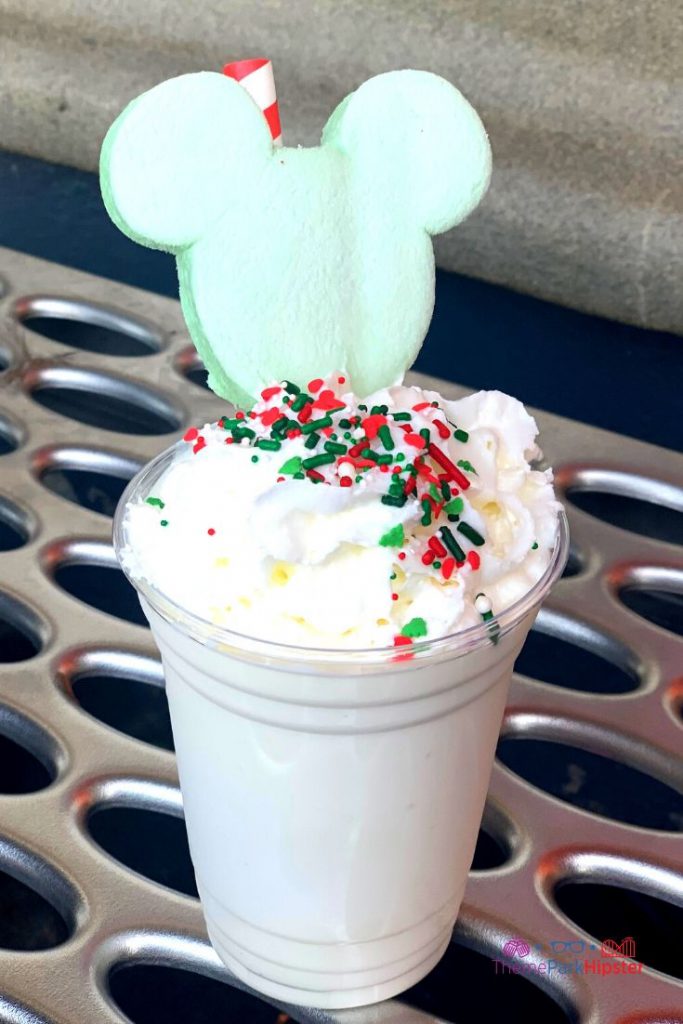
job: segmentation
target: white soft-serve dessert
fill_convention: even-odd
[[[476,393],[456,401],[446,401],[434,392],[398,385],[359,399],[349,390],[344,372],[300,386],[284,381],[265,388],[254,408],[187,431],[172,463],[154,485],[154,492],[130,502],[125,519],[124,569],[136,580],[146,581],[193,614],[243,635],[309,647],[365,648],[408,645],[419,639],[435,639],[487,620],[525,595],[544,573],[557,537],[558,504],[553,492],[551,471],[531,468],[541,453],[536,445],[537,425],[519,401],[497,391]]]

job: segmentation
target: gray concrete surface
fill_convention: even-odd
[[[375,72],[405,66],[428,68],[454,80],[480,111],[491,135],[495,162],[493,185],[480,210],[461,228],[437,241],[437,255],[443,266],[585,310],[642,325],[683,333],[683,304],[678,296],[683,266],[683,187],[680,174],[683,152],[683,87],[680,56],[683,48],[683,7],[679,0],[344,0],[112,0],[0,0],[0,147],[88,169],[96,168],[100,142],[108,125],[127,100],[164,78],[193,69],[218,69],[227,59],[264,54],[273,58],[286,143],[314,143],[329,111],[344,94]]]

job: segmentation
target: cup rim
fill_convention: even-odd
[[[147,580],[136,579],[127,571],[121,554],[126,545],[124,520],[126,508],[130,500],[151,487],[182,447],[182,442],[178,441],[148,462],[129,482],[118,503],[114,516],[113,537],[114,550],[120,567],[141,598],[165,621],[200,643],[242,656],[249,655],[265,656],[269,661],[333,663],[361,661],[368,666],[406,658],[407,649],[395,646],[352,648],[318,647],[284,643],[242,633],[222,625],[218,625],[186,609]],[[561,507],[558,512],[556,538],[548,565],[539,580],[521,597],[488,621],[436,638],[414,641],[409,647],[410,663],[426,658],[433,659],[444,654],[452,657],[490,645],[509,632],[535,608],[539,606],[564,570],[569,552],[569,527],[565,511]]]

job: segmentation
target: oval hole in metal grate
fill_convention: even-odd
[[[59,446],[47,446],[35,452],[31,460],[33,472],[45,487],[58,496],[73,503],[108,516],[113,516],[117,504],[128,482],[141,467],[141,462],[127,455],[102,449]]]
[[[16,449],[21,442],[22,437],[22,433],[18,427],[4,416],[0,416],[0,456],[8,454]]]
[[[71,885],[56,869],[28,850],[14,844],[0,835],[0,905],[2,909],[0,916],[0,948],[26,952],[50,949],[62,944],[75,932],[77,897]]]
[[[15,316],[29,330],[70,347],[115,357],[130,357],[150,355],[160,350],[163,343],[163,335],[154,325],[112,308],[89,301],[49,296],[29,296],[18,300],[14,309]]]
[[[173,737],[166,696],[162,676],[159,682],[153,681],[148,676],[140,677],[118,673],[107,674],[105,670],[79,674],[71,681],[71,689],[76,700],[85,711],[98,720],[133,738],[169,751],[174,751]]]
[[[175,369],[183,378],[203,389],[210,390],[208,383],[208,373],[196,350],[191,345],[180,352],[175,361]]]
[[[635,588],[624,588],[619,595],[623,604],[637,615],[677,635],[683,635],[683,594],[677,594],[672,592]]]
[[[13,550],[26,544],[31,534],[31,519],[27,513],[7,497],[0,495],[0,552]]]
[[[544,607],[540,612],[515,664],[515,672],[560,688],[586,692],[612,694],[626,693],[637,689],[641,681],[641,672],[637,656],[618,640],[597,630],[585,623]]]
[[[0,591],[0,663],[6,664],[20,662],[34,657],[43,647],[47,634],[47,629],[35,613],[20,601],[3,591]]]
[[[134,963],[117,966],[109,973],[108,983],[111,996],[117,1005],[134,1024],[215,1024],[219,1021],[223,1024],[277,1024],[284,1020],[277,1010],[256,996],[242,991],[228,984],[192,971],[174,967]]]
[[[497,758],[509,769],[539,789],[567,803],[599,816],[646,828],[683,833],[683,819],[681,794],[663,782],[639,770],[608,757],[590,752],[568,744],[523,736],[504,737],[498,743]]]
[[[139,807],[105,806],[95,805],[88,815],[87,828],[94,841],[118,862],[152,881],[183,894],[193,897],[198,897],[193,868],[190,856],[184,819],[163,810],[154,811]]]
[[[517,834],[513,825],[500,809],[487,801],[471,867],[471,871],[487,871],[500,867],[509,861],[517,844]]]
[[[557,482],[565,488],[568,500],[584,512],[625,530],[670,543],[683,544],[683,489],[667,482],[649,478],[622,470],[598,467],[581,467],[577,469],[558,470]]]
[[[61,752],[55,739],[33,720],[8,705],[0,703],[0,793],[13,795],[33,793],[46,788],[57,776]]]
[[[436,1016],[441,1020],[461,1024],[480,1024],[484,1022],[503,1021],[507,1024],[527,1024],[538,1021],[548,1024],[565,1024],[578,1018],[567,1013],[547,994],[531,981],[523,976],[501,968],[496,969],[495,958],[472,950],[452,941],[440,963],[426,977],[400,996],[398,1000]]]
[[[54,412],[87,425],[121,433],[150,436],[171,433],[179,428],[183,419],[182,411],[167,397],[140,384],[100,372],[88,371],[74,367],[54,367],[25,375],[25,382],[31,396],[37,403]]]
[[[121,570],[114,565],[88,564],[81,562],[74,562],[55,566],[53,570],[55,582],[73,597],[98,610],[127,621],[148,628],[148,624],[135,591]]]
[[[34,1012],[24,1003],[20,1003],[13,999],[11,1000],[0,993],[0,1024],[51,1024],[46,1018],[38,1015]]]
[[[612,939],[620,945],[625,937],[630,936],[635,940],[635,959],[659,971],[683,979],[683,959],[680,954],[680,943],[675,937],[683,934],[683,909],[656,897],[629,889],[601,883],[568,881],[560,883],[554,891],[555,900],[564,914],[596,939],[599,946],[603,940]]]
[[[570,545],[567,562],[564,570],[562,574],[562,578],[570,578],[578,575],[584,570],[584,560],[580,553],[574,546]]]

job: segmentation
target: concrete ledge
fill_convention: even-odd
[[[668,0],[585,0],[580,5],[556,0],[443,0],[439,2],[297,0],[188,4],[181,0],[120,0],[115,5],[82,0],[0,0],[0,35],[3,70],[0,85],[0,146],[87,169],[96,168],[101,139],[113,117],[130,98],[166,77],[191,70],[220,67],[225,60],[263,52],[273,58],[286,142],[315,143],[328,112],[345,93],[375,72],[401,66],[427,67],[455,81],[480,111],[491,135],[496,167],[492,188],[480,210],[460,229],[437,241],[437,255],[443,266],[585,310],[650,327],[683,333],[683,309],[676,293],[683,273],[683,191],[677,166],[683,129],[683,91],[677,69],[676,33],[677,7]]]

